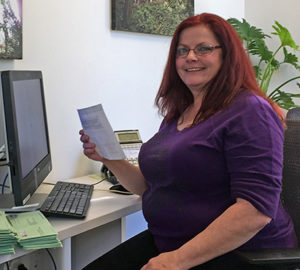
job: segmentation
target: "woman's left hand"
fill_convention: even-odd
[[[176,252],[172,251],[172,252],[161,253],[160,255],[149,260],[147,264],[142,267],[141,270],[187,270],[186,268],[182,268],[182,266],[180,266],[180,262],[178,256],[176,256]]]

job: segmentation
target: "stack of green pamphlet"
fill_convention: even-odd
[[[49,222],[40,211],[22,212],[24,213],[5,214],[5,211],[0,211],[0,255],[5,254],[14,254],[15,252],[14,248],[16,244],[21,248],[26,249],[34,249],[49,248],[62,247],[61,243],[57,237],[57,233]]]
[[[34,249],[49,248],[62,247],[61,243],[57,237],[57,233],[49,222],[45,217],[40,211],[32,211],[30,212],[26,212],[15,214],[6,214],[7,218],[16,232],[18,239],[18,244],[21,248],[26,249]]]
[[[6,218],[5,212],[4,211],[0,211],[0,255],[5,254],[15,254],[14,247],[17,242],[17,235],[13,228],[10,224]]]

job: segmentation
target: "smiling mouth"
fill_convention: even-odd
[[[185,71],[190,72],[200,71],[206,69],[204,67],[200,68],[201,67],[197,68],[189,68],[185,69]]]

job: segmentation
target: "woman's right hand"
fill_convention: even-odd
[[[96,144],[92,142],[90,142],[90,139],[88,135],[83,132],[85,131],[81,130],[79,132],[80,136],[81,134],[80,140],[83,144],[83,149],[84,149],[83,153],[89,158],[96,161],[100,161],[102,162],[106,160],[106,159],[98,154],[96,150]]]

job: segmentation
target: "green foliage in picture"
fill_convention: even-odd
[[[115,30],[128,31],[164,35],[172,35],[177,25],[183,20],[190,16],[194,15],[194,0],[150,0],[142,0],[138,1],[130,0],[112,0],[112,29]]]
[[[22,59],[22,19],[21,14],[22,4],[22,0],[0,0],[0,59]]]
[[[256,60],[254,66],[257,80],[261,89],[273,100],[281,107],[288,110],[293,107],[297,107],[293,99],[296,98],[300,98],[300,94],[291,93],[283,90],[282,88],[291,82],[295,82],[300,79],[300,75],[292,77],[281,83],[274,88],[270,89],[270,83],[273,75],[281,69],[283,69],[286,64],[291,65],[298,71],[300,71],[300,67],[297,56],[292,52],[299,51],[299,46],[294,41],[288,29],[286,28],[276,21],[272,26],[275,31],[270,34],[279,39],[280,45],[273,51],[269,50],[265,42],[265,38],[272,38],[271,36],[266,34],[260,29],[250,25],[244,18],[241,22],[235,18],[231,18],[227,20],[237,31],[243,41],[244,46],[249,55],[252,60]],[[295,85],[299,88],[300,84],[298,81]],[[280,52],[283,57],[279,57]]]

